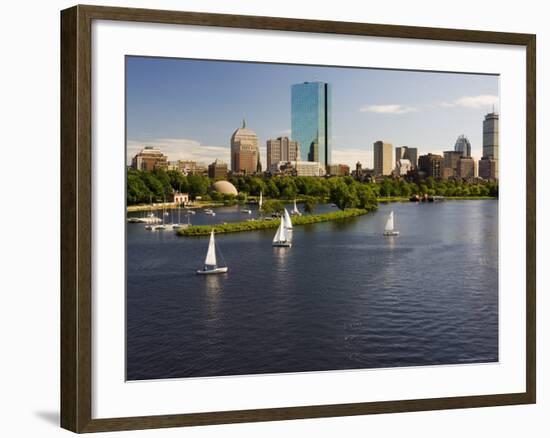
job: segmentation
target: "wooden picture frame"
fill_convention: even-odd
[[[267,17],[88,6],[76,6],[61,12],[61,427],[76,432],[91,432],[311,418],[522,404],[536,403],[536,290],[535,277],[536,159],[535,155],[536,121],[536,80],[535,75],[536,35],[526,34],[342,22]],[[91,280],[92,216],[91,212],[92,194],[91,118],[92,114],[91,73],[92,68],[91,29],[93,20],[108,20],[302,32],[497,44],[525,46],[526,50],[526,70],[527,86],[525,92],[527,107],[526,143],[527,147],[526,240],[526,391],[520,393],[326,405],[169,415],[98,419],[92,419],[92,296]]]

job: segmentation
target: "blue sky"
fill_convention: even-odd
[[[306,81],[324,81],[332,84],[333,144],[333,162],[353,165],[360,160],[364,166],[372,166],[372,144],[379,139],[397,146],[406,145],[419,148],[419,154],[453,149],[457,137],[464,133],[472,142],[472,156],[481,157],[483,116],[494,108],[498,111],[498,77],[487,75],[308,66],[136,57],[128,57],[126,62],[127,110],[127,161],[145,145],[157,146],[172,159],[193,159],[208,163],[218,158],[229,162],[230,137],[246,117],[247,126],[258,134],[262,162],[265,166],[265,144],[267,139],[290,134],[290,85]]]

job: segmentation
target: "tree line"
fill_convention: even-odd
[[[191,200],[200,197],[204,200],[224,201],[228,203],[235,202],[246,202],[248,196],[258,196],[261,192],[265,198],[290,200],[300,197],[305,203],[306,211],[312,212],[317,202],[332,202],[342,209],[351,208],[371,209],[376,207],[378,197],[409,197],[415,194],[421,195],[458,196],[464,197],[475,196],[498,196],[498,182],[490,182],[470,183],[458,180],[436,180],[430,177],[418,183],[387,178],[381,183],[360,182],[349,176],[328,178],[280,176],[272,177],[246,176],[233,176],[228,179],[237,189],[239,193],[238,197],[208,192],[214,180],[204,175],[184,175],[178,171],[155,170],[151,173],[128,168],[127,179],[127,201],[128,205],[162,201],[175,191],[189,194]],[[274,210],[281,206],[276,205]]]

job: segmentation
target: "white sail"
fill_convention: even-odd
[[[275,243],[279,242],[280,232],[281,228],[281,224],[280,224],[273,239],[273,243]]]
[[[391,211],[386,223],[385,227],[385,231],[393,231],[394,229],[394,218],[393,211]]]
[[[294,205],[291,214],[301,216],[301,213],[297,207],[297,203],[295,198],[294,200]]]
[[[273,242],[273,243],[286,242],[287,239],[286,234],[284,220],[281,220],[281,222],[274,237]]]
[[[217,265],[216,253],[215,248],[215,244],[214,231],[212,230],[210,237],[210,239],[207,253],[204,265],[207,266],[216,267]]]
[[[259,205],[259,209],[261,210],[263,202],[262,193],[263,192],[260,192]]]
[[[285,207],[284,212],[284,217],[282,218],[282,222],[284,222],[286,228],[291,230],[292,228],[293,230],[292,222],[290,216],[288,212]]]

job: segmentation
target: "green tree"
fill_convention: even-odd
[[[435,182],[434,178],[430,176],[431,177],[426,178],[425,183],[428,189],[435,189]]]
[[[369,185],[356,183],[356,187],[357,205],[360,208],[371,210],[376,209],[378,204],[377,198],[375,193]]]
[[[335,204],[342,210],[349,208],[355,207],[358,203],[358,199],[355,191],[353,186],[348,186],[344,181],[339,180],[332,185],[330,193],[330,200]]]
[[[161,169],[158,169],[153,172],[153,174],[158,181],[162,184],[162,197],[163,199],[167,196],[172,193],[173,190],[172,187],[170,178],[167,172]]]
[[[224,197],[222,193],[216,191],[212,191],[210,194],[211,199],[216,202],[220,202],[224,200]]]
[[[127,204],[131,205],[148,202],[152,196],[152,193],[142,179],[137,171],[132,172],[128,172],[127,183]]]
[[[189,185],[186,176],[181,172],[177,170],[173,170],[168,172],[167,171],[170,181],[171,187],[176,191],[183,193],[189,193]]]
[[[279,200],[267,200],[263,202],[261,211],[262,215],[266,216],[270,216],[274,213],[281,213],[284,209],[284,203]]]
[[[198,196],[202,196],[206,195],[208,190],[210,186],[210,178],[200,175],[189,175],[187,178],[189,185],[189,193],[192,198],[196,198]]]
[[[164,190],[164,186],[153,173],[141,171],[140,176],[145,185],[147,186],[151,193],[153,201],[162,201],[165,195]]]
[[[411,194],[412,193],[410,185],[405,182],[402,182],[404,183],[400,185],[400,193],[402,197],[409,197]]]
[[[266,185],[266,191],[264,194],[269,197],[273,198],[277,198],[280,196],[280,192],[276,184],[275,183],[274,178],[270,178]]]
[[[306,213],[310,213],[310,214],[314,213],[315,210],[317,206],[317,200],[313,197],[309,197],[305,200],[304,205],[304,209]]]

